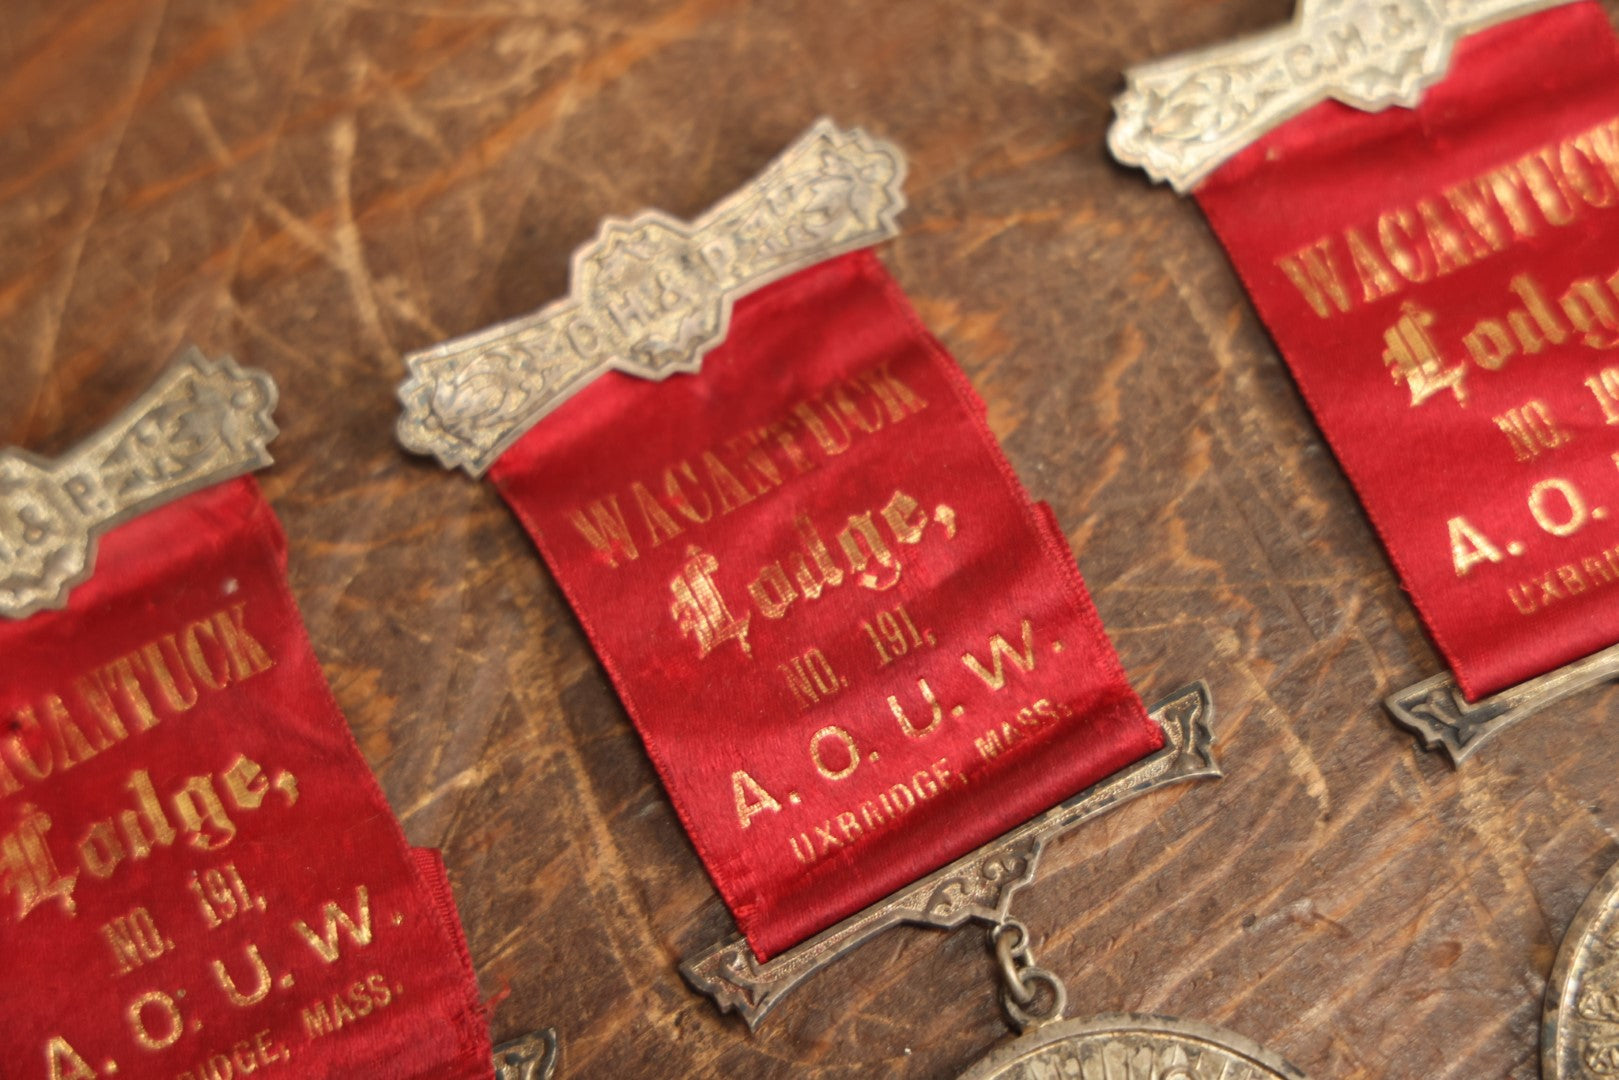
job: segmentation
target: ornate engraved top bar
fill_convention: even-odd
[[[609,368],[652,380],[699,369],[704,356],[725,338],[734,300],[805,267],[897,235],[906,163],[899,149],[856,128],[841,129],[822,118],[749,184],[688,225],[656,210],[604,222],[596,238],[573,254],[571,294],[539,311],[406,357],[411,375],[399,390],[404,412],[397,425],[404,446],[478,477],[535,423]]]
[[[114,526],[171,500],[272,463],[266,446],[279,433],[271,418],[278,388],[266,373],[240,368],[230,356],[211,362],[196,348],[189,348],[160,376],[157,382],[102,430],[59,459],[51,461],[18,449],[0,450],[0,617],[19,619],[41,610],[65,606],[70,589],[92,573],[97,538]]]
[[[1127,88],[1115,101],[1116,118],[1109,132],[1109,148],[1119,162],[1142,167],[1155,181],[1166,181],[1183,194],[1259,137],[1290,118],[1329,98],[1373,113],[1395,105],[1414,107],[1426,89],[1445,76],[1455,43],[1467,35],[1503,21],[1568,3],[1573,0],[1302,0],[1292,25],[1211,48],[1137,66],[1126,72]]]

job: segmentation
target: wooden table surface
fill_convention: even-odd
[[[1534,1078],[1543,984],[1573,911],[1619,852],[1615,691],[1591,692],[1503,736],[1458,773],[1386,720],[1380,697],[1437,669],[1436,655],[1197,207],[1109,162],[1102,139],[1125,65],[1283,22],[1284,0],[889,0],[8,0],[0,32],[0,442],[60,452],[144,386],[185,341],[269,370],[282,386],[277,464],[262,480],[291,537],[293,586],[331,683],[412,842],[444,849],[497,1039],[545,1025],[561,1030],[564,1076],[949,1077],[1004,1035],[982,934],[899,930],[869,945],[795,992],[755,1035],[685,987],[676,961],[731,927],[611,689],[540,559],[491,488],[402,453],[392,433],[402,353],[541,305],[566,289],[567,257],[604,216],[655,206],[688,217],[734,189],[822,113],[891,138],[910,153],[910,212],[882,256],[988,401],[992,425],[1029,488],[1056,508],[1133,682],[1148,699],[1201,676],[1214,688],[1225,780],[1155,794],[1080,830],[1048,852],[1044,877],[1018,897],[1042,963],[1067,978],[1071,1015],[1146,1010],[1218,1023],[1269,1045],[1317,1078]]]

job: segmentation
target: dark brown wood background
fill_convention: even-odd
[[[6,0],[0,19],[0,441],[58,453],[110,415],[188,341],[271,371],[283,387],[278,463],[262,479],[292,539],[292,583],[335,691],[412,842],[444,848],[497,1038],[552,1024],[563,1034],[565,1076],[947,1077],[1003,1036],[981,934],[901,931],[875,942],[797,991],[755,1036],[686,988],[677,959],[730,927],[575,619],[493,489],[402,453],[391,434],[403,352],[536,307],[565,290],[567,257],[604,216],[655,206],[689,217],[743,182],[819,114],[871,128],[910,152],[912,211],[883,257],[979,388],[1012,463],[1063,522],[1133,681],[1149,699],[1201,675],[1214,687],[1226,780],[1148,797],[1062,841],[1018,904],[1043,963],[1067,977],[1073,1014],[1150,1010],[1223,1024],[1270,1045],[1318,1078],[1533,1078],[1543,983],[1572,912],[1619,851],[1615,692],[1590,693],[1500,739],[1459,774],[1390,724],[1377,701],[1438,667],[1431,646],[1197,208],[1107,160],[1102,138],[1125,65],[1284,21],[1284,0],[465,0]]]

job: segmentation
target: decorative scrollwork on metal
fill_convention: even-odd
[[[1447,73],[1456,41],[1482,28],[1572,0],[1303,0],[1291,25],[1202,51],[1188,53],[1133,67],[1126,74],[1127,90],[1115,100],[1116,118],[1107,136],[1111,151],[1119,162],[1138,166],[1183,194],[1264,133],[1322,101],[1333,99],[1367,111],[1418,104],[1424,91]]]
[[[1213,703],[1207,685],[1201,682],[1183,688],[1149,710],[1165,735],[1165,745],[1156,753],[1105,779],[1037,817],[774,958],[761,963],[740,936],[709,949],[682,964],[682,973],[694,987],[713,998],[720,1011],[737,1011],[752,1029],[797,984],[869,939],[897,925],[910,924],[950,929],[973,919],[993,925],[1005,921],[1014,892],[1034,879],[1044,846],[1069,829],[1141,795],[1173,783],[1222,775],[1213,755]]]
[[[48,460],[19,449],[0,450],[0,616],[16,619],[65,604],[71,588],[93,571],[97,538],[117,524],[191,492],[268,465],[272,460],[266,447],[278,432],[271,418],[277,399],[277,387],[266,373],[241,368],[228,356],[212,362],[194,348],[184,351],[151,388],[99,432],[59,459]]]
[[[410,376],[400,389],[399,439],[406,447],[477,476],[542,417],[598,376],[611,369],[654,380],[699,369],[704,356],[725,339],[734,300],[794,271],[897,235],[895,220],[905,204],[902,188],[906,165],[899,149],[856,128],[844,130],[822,119],[751,182],[689,225],[655,210],[604,222],[596,238],[573,255],[571,295],[531,314],[406,357]]]
[[[1441,673],[1389,696],[1384,703],[1396,722],[1417,734],[1428,750],[1442,749],[1456,767],[1489,739],[1519,721],[1567,697],[1604,682],[1619,680],[1619,646],[1614,646],[1470,704],[1450,673]]]
[[[551,1080],[555,1072],[559,1055],[559,1044],[556,1032],[552,1029],[542,1029],[494,1047],[495,1080]]]

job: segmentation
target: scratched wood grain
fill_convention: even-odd
[[[400,453],[391,432],[402,352],[536,307],[565,288],[567,254],[606,216],[654,205],[689,216],[736,187],[820,113],[894,138],[912,155],[906,232],[883,256],[989,402],[992,424],[1029,487],[1055,505],[1135,684],[1149,697],[1201,675],[1215,688],[1226,781],[1154,795],[1082,830],[1049,853],[1045,877],[1019,900],[1043,964],[1067,976],[1072,1014],[1133,1009],[1194,1017],[1246,1032],[1321,1078],[1534,1078],[1540,997],[1556,946],[1584,893],[1619,855],[1619,694],[1593,692],[1499,740],[1459,775],[1388,724],[1376,701],[1437,667],[1433,651],[1197,209],[1108,162],[1101,141],[1124,65],[1281,22],[1283,0],[892,0],[7,0],[0,22],[0,440],[58,452],[113,412],[187,340],[270,370],[283,386],[278,464],[263,481],[291,536],[293,585],[337,696],[413,842],[444,848],[497,1038],[557,1026],[566,1076],[947,1077],[1003,1036],[981,935],[900,931],[866,948],[795,993],[754,1037],[685,988],[676,959],[728,929],[727,920],[577,624],[494,491]]]

